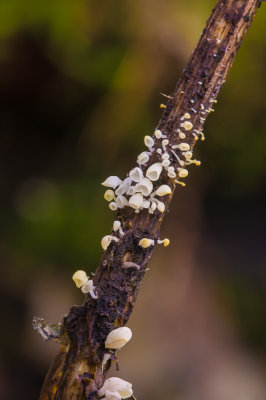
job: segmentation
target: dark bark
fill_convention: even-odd
[[[164,214],[156,210],[151,216],[146,210],[136,214],[134,210],[128,207],[119,212],[117,217],[121,222],[124,234],[118,242],[112,242],[103,255],[94,278],[94,284],[100,297],[96,300],[87,295],[83,305],[72,307],[65,321],[64,333],[68,343],[63,345],[48,373],[41,392],[40,400],[74,400],[97,399],[97,391],[102,385],[111,363],[110,359],[102,369],[103,356],[107,352],[104,345],[107,334],[115,328],[126,324],[131,313],[154,246],[144,249],[138,245],[140,239],[146,237],[157,240],[159,236],[160,225],[166,213],[176,185],[165,172],[161,174],[160,183],[169,185],[172,189],[172,194],[163,197],[166,207]],[[260,0],[219,0],[208,21],[197,46],[193,53],[161,118],[158,127],[173,146],[185,141],[193,149],[198,137],[202,137],[202,131],[205,119],[212,110],[212,106],[232,64],[237,51],[260,4]],[[193,129],[187,131],[185,140],[180,139],[177,130],[182,122],[181,118],[187,112],[192,117],[188,120],[193,124]],[[159,155],[155,150],[149,160],[148,166],[159,160]],[[178,160],[171,153],[171,164],[180,167]],[[128,267],[124,262],[134,262],[138,267]],[[184,161],[183,153],[177,150],[180,160]],[[159,140],[154,137],[156,150],[159,145]],[[115,360],[115,352],[108,351]]]

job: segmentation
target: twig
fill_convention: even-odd
[[[177,184],[185,185],[181,179],[187,174],[180,169],[187,171],[186,166],[197,161],[191,159],[193,147],[199,137],[204,138],[202,131],[204,123],[214,104],[241,43],[260,4],[260,0],[219,0],[210,17],[195,50],[182,75],[172,96],[167,96],[168,102],[157,129],[161,131],[163,139],[153,135],[154,145],[151,147],[148,163],[140,166],[144,173],[150,165],[162,162],[162,153],[168,153],[172,173],[164,168],[156,185],[169,185],[172,194],[161,197],[160,201],[165,205],[165,211],[155,209],[159,200],[150,211],[143,209],[137,214],[133,208],[127,206],[119,210],[116,220],[120,221],[123,234],[113,231],[112,235],[118,239],[112,241],[104,252],[93,281],[98,296],[87,295],[82,306],[73,306],[64,321],[63,345],[47,375],[41,393],[40,400],[93,400],[98,398],[97,392],[102,386],[112,361],[116,359],[114,350],[110,350],[111,357],[106,357],[105,340],[109,332],[126,324],[134,306],[139,288],[146,271],[146,267],[159,237],[160,226]],[[139,243],[142,238],[148,238],[152,244],[144,249]],[[51,329],[42,325],[42,331],[50,333]]]

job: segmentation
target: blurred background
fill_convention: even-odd
[[[103,199],[104,188],[99,184],[109,175],[125,176],[142,150],[144,135],[153,133],[161,114],[159,104],[164,101],[160,93],[171,93],[198,39],[215,2],[210,0],[136,0],[132,1],[60,0],[0,0],[0,170],[1,214],[0,265],[1,331],[0,391],[3,399],[37,400],[44,377],[57,350],[57,345],[43,342],[31,326],[32,316],[38,316],[55,323],[71,306],[82,302],[82,295],[70,279],[77,267],[93,273],[101,255],[100,238],[110,232],[114,216]],[[166,249],[158,248],[153,257],[129,325],[134,332],[133,339],[119,355],[121,370],[118,375],[132,383],[137,400],[266,400],[266,271],[265,223],[266,129],[266,37],[265,33],[266,5],[262,4],[242,46],[215,108],[216,112],[208,118],[205,129],[207,141],[198,143],[195,151],[202,164],[200,168],[191,166],[186,188],[177,190],[161,236],[171,238],[171,246]]]

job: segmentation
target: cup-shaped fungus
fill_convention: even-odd
[[[156,190],[155,194],[156,192],[156,195],[160,196],[164,196],[170,194],[171,194],[172,190],[171,189],[168,185],[162,185]]]
[[[139,246],[141,246],[143,248],[147,248],[151,246],[154,246],[154,241],[153,239],[143,238],[139,241]]]
[[[147,152],[143,152],[140,154],[139,155],[137,159],[137,163],[141,165],[142,164],[146,164],[144,163],[148,162],[149,158],[149,156]]]
[[[115,197],[115,195],[113,191],[113,190],[108,189],[108,190],[105,191],[104,195],[104,199],[108,201],[108,202],[112,201]]]
[[[120,186],[116,189],[115,194],[118,195],[122,195],[127,192],[132,182],[132,179],[128,177],[119,185]]]
[[[116,202],[118,208],[123,208],[128,205],[128,201],[125,196],[121,195],[117,197]]]
[[[115,349],[121,349],[132,337],[132,332],[130,328],[126,327],[121,327],[111,331],[108,335],[105,342],[105,346],[106,348]]]
[[[154,145],[154,141],[152,137],[147,135],[147,136],[144,137],[144,144],[149,148],[150,148]]]
[[[178,171],[178,173],[179,177],[184,178],[188,176],[188,170],[183,168],[179,168]]]
[[[190,121],[186,121],[182,124],[180,125],[183,126],[186,131],[187,129],[187,131],[192,129],[193,127],[193,125]]]
[[[137,210],[140,208],[143,202],[143,198],[142,194],[138,193],[134,194],[134,195],[130,197],[129,202],[129,206]]]
[[[161,163],[155,163],[148,168],[146,172],[146,177],[150,179],[152,181],[157,181],[159,178],[162,171],[162,167]]]
[[[112,211],[116,211],[117,210],[117,206],[116,202],[111,202],[110,204],[109,202],[109,207]]]
[[[109,187],[114,189],[123,182],[121,180],[119,177],[115,176],[111,176],[109,177],[103,182],[102,183],[103,186]]]
[[[95,288],[93,284],[93,281],[92,280],[88,280],[81,288],[82,294],[83,292],[85,294],[90,293],[91,297],[95,299],[99,298],[98,297],[95,293],[95,291],[94,293]]]
[[[159,139],[163,137],[161,136],[163,136],[161,131],[158,129],[154,131],[156,132],[154,133],[156,138]]]
[[[113,224],[113,229],[114,231],[118,231],[121,226],[121,222],[117,220],[115,220]]]
[[[153,189],[153,185],[151,181],[147,178],[142,178],[140,182],[136,184],[135,188],[135,192],[139,192],[143,194],[144,196],[148,196],[152,191]]]
[[[109,235],[107,235],[102,238],[101,243],[103,250],[106,250],[110,244],[112,242],[110,241],[114,241],[118,242],[120,240],[117,237]]]
[[[88,277],[85,271],[81,270],[78,270],[73,274],[72,278],[78,288],[80,288],[87,283],[88,279]]]
[[[125,399],[132,396],[133,394],[132,385],[131,383],[121,379],[117,377],[112,377],[107,379],[104,383],[102,387],[98,392],[99,397],[104,396],[108,400],[120,399],[117,397],[117,393],[119,395],[121,399]]]
[[[135,182],[140,182],[140,181],[143,177],[143,172],[140,167],[135,167],[135,168],[131,170],[129,174],[131,179]]]

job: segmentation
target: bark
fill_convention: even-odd
[[[98,294],[98,300],[87,295],[83,304],[71,308],[63,326],[64,342],[46,377],[39,400],[74,400],[97,399],[97,391],[102,386],[112,361],[116,359],[115,351],[108,351],[112,358],[103,366],[104,356],[107,352],[104,345],[107,334],[113,329],[126,324],[133,309],[140,286],[146,271],[146,267],[155,246],[144,249],[138,245],[143,236],[154,240],[155,244],[159,237],[160,226],[169,206],[176,185],[175,180],[168,177],[165,170],[161,175],[159,184],[168,184],[172,189],[172,194],[162,197],[166,207],[164,214],[156,210],[152,215],[144,210],[137,214],[132,208],[126,207],[119,212],[116,218],[121,222],[124,236],[117,236],[117,231],[111,234],[118,237],[120,241],[111,243],[103,255],[93,280]],[[260,0],[219,0],[206,24],[198,44],[181,76],[173,95],[170,97],[157,128],[169,139],[169,148],[182,142],[188,143],[192,150],[198,138],[202,136],[203,125],[223,84],[237,52],[255,14],[260,5]],[[189,113],[193,129],[187,130],[181,129],[186,135],[185,139],[180,139],[178,130],[184,121],[183,117],[185,113]],[[161,146],[161,141],[153,137],[155,141],[154,150],[145,169],[155,162],[162,161],[156,150]],[[171,164],[180,169],[180,161],[187,162],[182,151],[176,149],[179,160],[170,152]],[[137,266],[130,266],[127,262],[134,262]],[[178,189],[183,190],[178,184]]]

